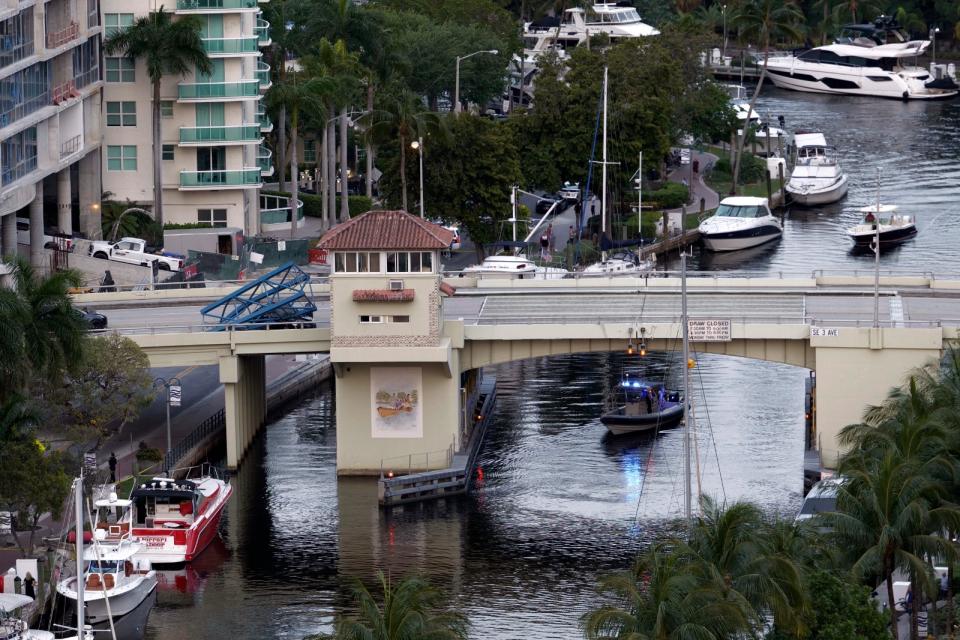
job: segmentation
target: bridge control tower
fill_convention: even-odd
[[[459,449],[461,391],[459,353],[463,345],[462,323],[447,336],[442,315],[442,296],[453,291],[440,280],[440,253],[449,247],[454,234],[443,227],[401,211],[371,211],[333,228],[318,244],[329,252],[332,269],[330,280],[330,353],[336,377],[338,468],[339,474],[379,474],[382,467],[411,459],[413,467],[422,466],[428,452],[439,463],[443,452]]]

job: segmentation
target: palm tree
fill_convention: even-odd
[[[382,594],[380,598],[375,597],[363,584],[357,583],[353,589],[360,617],[337,620],[333,635],[321,634],[310,636],[304,640],[338,639],[342,640],[463,640],[467,638],[469,623],[464,615],[445,606],[443,593],[419,577],[408,577],[395,584],[382,571],[378,573],[378,585]]]
[[[46,277],[42,275],[25,259],[18,257],[13,260],[13,271],[16,301],[12,306],[14,314],[10,320],[20,330],[22,359],[16,365],[13,380],[25,383],[28,375],[34,375],[48,379],[78,361],[82,351],[82,343],[86,335],[86,326],[81,316],[72,305],[69,290],[82,284],[82,277],[78,272],[70,270],[55,272]],[[1,385],[11,391],[19,387],[15,385]]]
[[[328,79],[312,77],[306,72],[289,71],[284,79],[271,87],[267,96],[268,102],[276,108],[283,108],[289,115],[292,144],[290,154],[291,170],[292,174],[289,203],[291,214],[291,223],[290,238],[296,238],[299,195],[299,169],[297,155],[298,136],[301,111],[321,108],[321,95],[330,90]]]
[[[756,39],[763,51],[763,63],[755,92],[750,101],[748,113],[752,112],[767,73],[767,66],[770,46],[773,41],[784,37],[794,40],[800,40],[800,33],[798,27],[803,21],[803,15],[791,0],[749,0],[733,18],[733,23],[739,27],[741,35]],[[731,194],[735,194],[737,185],[743,152],[750,127],[744,126],[739,138],[731,185]]]
[[[754,504],[739,502],[723,507],[705,495],[701,500],[701,515],[697,517],[690,530],[688,539],[679,546],[681,553],[689,558],[693,567],[703,573],[704,578],[717,586],[727,598],[742,601],[748,608],[750,619],[757,625],[762,624],[763,614],[769,610],[778,629],[793,632],[801,627],[801,614],[806,602],[801,568],[789,555],[765,546],[766,530],[761,511]]]
[[[207,55],[200,35],[203,23],[195,16],[181,16],[175,21],[161,6],[159,10],[137,19],[131,26],[117,32],[105,41],[104,48],[107,54],[125,53],[126,57],[132,60],[142,60],[145,64],[153,87],[152,124],[154,194],[154,217],[162,229],[163,223],[162,196],[162,144],[160,102],[160,85],[164,75],[183,76],[194,71],[201,73],[209,73],[213,67]]]
[[[0,443],[5,443],[21,441],[25,439],[39,423],[38,415],[23,396],[14,394],[7,401],[0,405]]]
[[[427,110],[420,96],[405,88],[395,88],[381,96],[380,108],[369,115],[367,133],[375,139],[384,142],[391,139],[397,140],[399,144],[400,174],[402,189],[402,210],[408,211],[406,163],[406,154],[409,143],[432,132],[441,131],[441,122],[438,114]]]
[[[606,605],[584,614],[579,621],[587,640],[640,639],[659,640],[689,638],[705,640],[723,640],[741,635],[748,636],[753,628],[753,622],[742,602],[724,596],[714,583],[703,580],[701,573],[693,569],[686,558],[662,542],[653,546],[638,558],[633,571],[605,577],[600,580],[599,591],[613,596],[621,606]]]
[[[847,549],[853,554],[852,573],[858,580],[873,575],[880,575],[886,582],[893,637],[897,639],[897,616],[894,605],[893,582],[894,572],[899,569],[907,571],[917,587],[929,582],[930,570],[926,557],[955,558],[956,553],[949,541],[932,532],[960,526],[960,509],[943,501],[944,486],[923,473],[922,468],[912,461],[905,461],[895,452],[890,452],[878,461],[866,461],[860,457],[841,460],[840,471],[848,479],[838,487],[837,512],[817,516],[833,529],[833,535],[841,548]],[[915,602],[922,601],[915,589]]]

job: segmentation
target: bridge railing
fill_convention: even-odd
[[[220,280],[210,280],[183,282],[159,282],[154,285],[155,291],[190,289],[196,289],[230,287],[238,287],[251,283],[253,279],[240,280],[234,279],[224,279]],[[143,281],[135,283],[127,282],[108,285],[92,283],[79,288],[75,293],[107,293],[143,290]],[[329,275],[310,274],[309,285],[324,285],[329,284]],[[197,291],[197,295],[203,295],[201,291]]]
[[[299,329],[327,328],[331,325],[329,319],[321,319],[314,321],[267,322],[259,323],[209,324],[166,325],[162,326],[139,326],[110,328],[98,330],[91,330],[87,333],[107,335],[116,333],[122,335],[154,335],[176,333],[218,333],[257,330],[278,331],[276,330]]]
[[[873,277],[876,272],[872,269],[829,268],[806,271],[780,270],[775,271],[755,270],[687,270],[688,279],[700,279],[704,278],[740,280],[759,279],[816,279],[833,276],[848,277]],[[658,270],[627,275],[614,275],[600,276],[575,270],[562,273],[540,273],[523,277],[522,281],[565,280],[576,280],[601,281],[609,279],[682,278],[682,272],[678,270]],[[932,280],[943,279],[960,279],[960,273],[950,274],[920,270],[880,269],[880,278],[916,278]],[[486,274],[461,270],[444,270],[443,275],[448,278],[471,278],[485,280],[512,280],[507,273]]]

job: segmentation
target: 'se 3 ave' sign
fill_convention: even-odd
[[[699,342],[727,342],[732,340],[731,335],[731,321],[728,319],[688,319],[688,332],[690,341]]]

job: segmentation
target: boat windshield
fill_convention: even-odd
[[[121,562],[115,561],[108,561],[103,560],[99,561],[92,561],[88,563],[86,570],[89,573],[114,573],[119,571]]]
[[[640,17],[637,11],[631,8],[619,8],[613,9],[604,9],[589,11],[587,20],[591,23],[625,23],[640,22]]]
[[[835,497],[808,497],[803,503],[799,514],[810,515],[835,511],[837,501]]]
[[[719,217],[759,218],[768,215],[765,207],[759,206],[741,206],[725,204],[720,204],[715,215]]]

